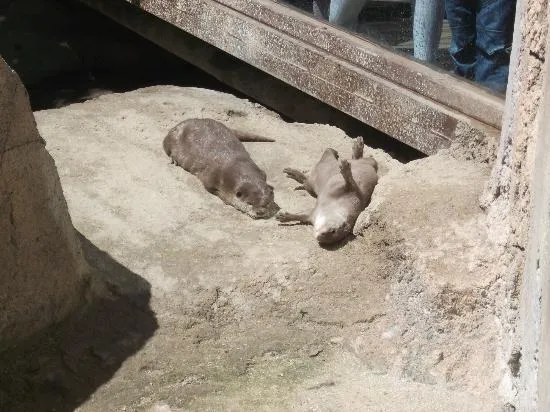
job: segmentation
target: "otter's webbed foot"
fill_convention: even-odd
[[[346,190],[351,191],[357,191],[359,194],[358,188],[352,174],[351,168],[351,164],[346,160],[341,160],[339,165],[340,171],[345,181],[346,186]]]
[[[276,214],[275,219],[282,223],[294,222],[298,222],[308,224],[310,223],[310,214],[308,213],[292,213],[281,211],[280,211]]]
[[[302,172],[296,169],[290,168],[286,168],[282,170],[287,176],[287,177],[292,179],[302,184],[306,182],[307,180],[307,176]]]
[[[363,137],[359,136],[354,140],[354,141],[352,149],[352,159],[361,159],[363,156],[364,146],[364,142]]]
[[[341,160],[339,164],[339,168],[342,175],[347,183],[353,180],[351,169],[351,166],[348,160]]]

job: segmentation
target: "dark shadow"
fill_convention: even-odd
[[[351,234],[346,237],[340,241],[332,244],[324,244],[318,243],[319,247],[325,250],[330,251],[334,251],[338,250],[343,247],[356,238],[356,235]],[[310,226],[310,223],[300,222],[278,222],[278,226],[282,227],[303,226]]]
[[[128,357],[140,350],[158,327],[155,316],[149,305],[151,295],[149,283],[114,260],[110,255],[96,247],[83,236],[79,234],[87,260],[93,267],[89,302],[80,310],[61,323],[35,335],[16,347],[0,354],[0,411],[72,411],[81,404],[102,385],[110,379]]]
[[[284,0],[286,4],[293,6],[295,8],[305,11],[309,13],[313,13],[313,1],[311,0]]]
[[[398,160],[405,162],[424,157],[422,153],[276,78],[242,61],[164,21],[140,10],[140,0],[109,2],[109,8],[117,9],[117,14],[124,17],[125,23],[142,31],[137,34],[81,3],[69,0],[11,0],[0,6],[0,15],[7,17],[0,27],[0,46],[4,59],[17,70],[28,90],[33,111],[61,107],[71,103],[82,102],[108,92],[124,92],[155,85],[191,86],[221,91],[259,103],[277,112],[287,122],[330,124],[344,130],[350,137],[363,136],[368,146],[383,149]],[[157,45],[154,41],[170,48],[170,53]],[[61,59],[58,64],[51,64],[57,58]],[[150,37],[151,42],[141,36]]]
[[[340,249],[356,238],[356,236],[352,234],[351,234],[346,237],[340,241],[332,244],[319,244],[320,247],[325,250],[330,251],[335,251]]]
[[[311,223],[302,222],[296,221],[292,222],[278,222],[278,226],[288,227],[295,226],[311,226]]]

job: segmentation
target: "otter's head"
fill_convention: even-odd
[[[330,211],[330,212],[317,215],[313,223],[315,237],[320,244],[332,244],[341,241],[349,235],[353,229],[346,216],[338,211]]]
[[[256,184],[245,181],[240,184],[237,187],[234,195],[235,207],[255,219],[266,219],[272,217],[279,209],[278,205],[274,202],[274,192],[272,186],[264,182],[256,182]]]

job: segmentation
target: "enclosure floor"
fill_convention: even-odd
[[[391,308],[392,271],[397,258],[386,254],[383,235],[366,229],[363,235],[333,249],[323,249],[314,241],[311,226],[281,226],[274,220],[252,220],[205,191],[196,177],[171,164],[162,149],[162,140],[169,129],[184,118],[211,117],[238,128],[276,138],[276,143],[246,143],[247,148],[275,188],[276,201],[284,210],[297,211],[311,207],[315,201],[282,174],[283,167],[311,168],[327,146],[337,149],[342,157],[351,156],[350,140],[339,130],[329,126],[286,123],[275,114],[259,106],[220,92],[167,86],[147,88],[123,94],[105,95],[89,102],[35,113],[40,131],[57,166],[75,227],[79,230],[88,260],[95,267],[94,292],[99,300],[80,319],[61,327],[49,347],[38,346],[27,358],[40,355],[40,365],[49,364],[60,374],[44,378],[58,386],[41,386],[25,398],[25,407],[53,404],[57,410],[67,410],[67,405],[86,411],[160,410],[166,411],[491,411],[495,405],[493,397],[427,378],[415,381],[396,362],[406,347],[390,344],[396,332],[387,322]],[[365,150],[379,161],[381,176],[401,165],[380,150]],[[411,199],[420,206],[424,199]]]

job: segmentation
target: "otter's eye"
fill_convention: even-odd
[[[236,196],[237,198],[241,198],[242,196],[242,194],[239,190],[237,193],[236,191]]]

